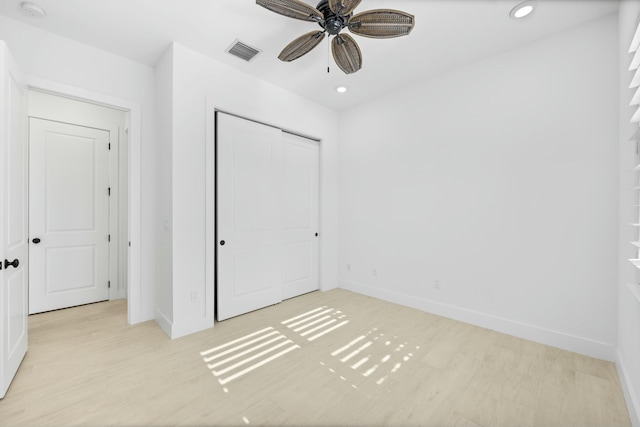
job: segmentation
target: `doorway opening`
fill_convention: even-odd
[[[29,89],[27,96],[28,115],[29,173],[29,314],[37,313],[126,297],[127,241],[126,229],[127,219],[127,130],[128,114],[124,111]]]
[[[39,97],[39,102],[28,103],[27,116],[47,120],[51,122],[72,123],[78,116],[84,120],[84,127],[88,129],[102,129],[106,126],[92,121],[76,109],[79,105],[94,111],[103,110],[121,118],[115,130],[113,126],[107,126],[110,134],[117,135],[117,141],[111,141],[111,158],[108,171],[111,186],[105,190],[111,193],[108,215],[109,221],[107,237],[112,243],[108,250],[108,272],[107,287],[109,300],[127,298],[127,323],[134,324],[149,319],[144,312],[141,297],[143,291],[140,279],[141,257],[140,243],[141,227],[140,214],[141,210],[140,183],[140,149],[141,108],[140,104],[66,85],[33,78],[27,80],[29,99]],[[30,246],[33,246],[31,240],[35,237],[30,235]]]

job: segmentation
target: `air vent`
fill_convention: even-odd
[[[246,61],[249,62],[257,56],[261,51],[242,42],[236,39],[226,51],[228,53]]]

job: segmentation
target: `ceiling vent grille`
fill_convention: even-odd
[[[226,52],[232,55],[249,62],[255,58],[261,51],[242,42],[236,39],[227,49]]]

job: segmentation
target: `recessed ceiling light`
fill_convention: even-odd
[[[343,86],[337,86],[335,90],[339,93],[343,93],[347,92],[347,87]]]
[[[513,19],[520,19],[525,17],[529,15],[533,12],[535,5],[535,1],[526,1],[519,4],[512,9],[509,16]]]
[[[26,1],[21,3],[21,8],[24,13],[32,17],[40,18],[45,16],[45,12],[41,7],[34,3],[28,2],[27,3]]]

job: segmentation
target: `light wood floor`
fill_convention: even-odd
[[[23,425],[89,426],[118,425],[242,426],[246,425],[337,426],[349,425],[448,426],[629,426],[630,422],[615,368],[612,364],[340,290],[323,293],[317,292],[217,324],[213,329],[172,341],[152,321],[133,326],[126,325],[126,302],[116,301],[30,316],[29,351],[5,399],[0,402],[0,425],[16,426]]]

